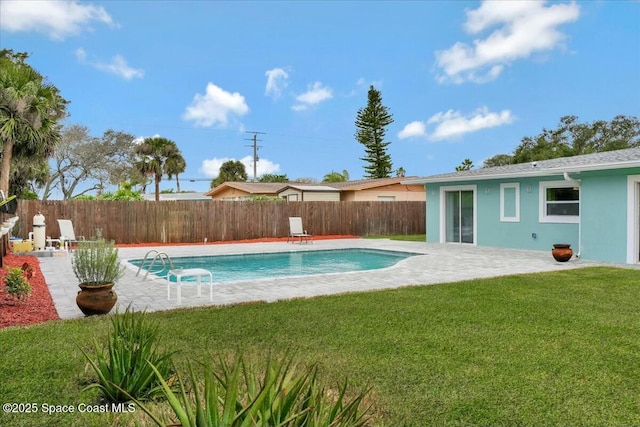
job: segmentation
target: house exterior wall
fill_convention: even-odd
[[[278,196],[290,200],[290,195],[297,195],[297,201],[340,201],[340,193],[336,191],[336,192],[309,191],[301,191],[296,189],[290,188],[278,193]]]
[[[412,185],[392,184],[392,185],[360,190],[343,190],[341,196],[341,201],[380,201],[379,197],[386,198],[394,197],[394,201],[425,201],[426,199],[424,188],[422,185]]]
[[[512,179],[477,181],[434,184],[427,184],[427,242],[441,242],[440,219],[441,215],[440,196],[441,187],[454,186],[476,186],[476,245],[521,249],[542,250],[551,250],[553,243],[570,243],[576,249],[578,242],[578,224],[541,223],[539,217],[540,181],[560,181],[561,177],[556,176],[540,179]],[[501,221],[501,188],[500,184],[518,184],[519,190],[519,221]]]
[[[580,216],[576,223],[542,222],[540,216],[541,194],[544,190],[543,184],[550,181],[565,182],[564,177],[558,175],[545,177],[471,181],[450,183],[426,184],[427,221],[426,226],[428,242],[441,242],[441,189],[445,187],[476,186],[476,245],[537,250],[551,250],[554,243],[568,243],[581,258],[588,260],[623,263],[629,262],[629,250],[635,250],[628,240],[640,237],[630,235],[628,215],[634,215],[640,208],[634,210],[628,207],[639,201],[629,201],[628,176],[640,176],[640,167],[616,170],[573,173],[568,176],[580,181]],[[506,188],[519,188],[519,219],[504,220],[505,208],[501,207],[501,184]],[[514,218],[516,212],[512,210],[508,214]]]
[[[627,175],[640,174],[640,168],[610,171],[596,172],[586,172],[581,174],[581,188],[584,195],[581,201],[582,207],[582,240],[581,257],[588,260],[594,260],[610,262],[627,262],[627,240],[631,238],[627,229]]]
[[[251,194],[247,192],[234,188],[229,188],[222,191],[215,196],[212,200],[223,200],[236,199],[240,200],[243,198],[251,196]]]

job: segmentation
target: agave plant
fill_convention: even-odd
[[[158,348],[157,338],[159,333],[157,325],[151,322],[144,312],[138,313],[128,309],[121,315],[117,312],[111,319],[112,326],[106,347],[101,343],[94,341],[96,360],[92,359],[87,353],[81,350],[98,377],[98,382],[90,385],[86,389],[97,388],[106,400],[113,402],[124,402],[132,399],[145,400],[153,398],[161,393],[160,379],[164,380],[170,377],[172,372],[171,361],[172,353],[164,352]]]
[[[218,365],[220,372],[215,372],[210,362],[203,364],[203,373],[197,373],[192,364],[188,364],[188,380],[178,377],[179,386],[177,392],[164,380],[160,371],[153,367],[166,398],[180,424],[184,427],[228,426],[233,427],[255,426],[310,427],[364,427],[370,418],[369,409],[360,409],[369,389],[360,392],[352,399],[346,399],[347,381],[343,383],[333,397],[317,380],[318,367],[316,363],[305,369],[299,369],[290,357],[282,359],[268,359],[265,367],[261,370],[246,363],[240,355],[231,365],[220,358]],[[160,426],[166,426],[165,422],[153,414],[144,404],[137,402],[144,411]]]

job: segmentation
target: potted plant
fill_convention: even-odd
[[[118,263],[118,250],[115,246],[113,241],[108,242],[103,239],[93,241],[79,241],[77,249],[73,252],[72,263],[73,271],[80,282],[78,286],[82,289],[77,293],[76,302],[81,311],[86,315],[105,314],[111,310],[117,301],[117,293],[112,289],[115,283],[124,273],[124,268]]]

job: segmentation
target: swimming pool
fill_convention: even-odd
[[[420,254],[416,253],[371,249],[336,249],[334,250],[317,250],[252,254],[205,256],[173,257],[172,260],[174,268],[202,268],[212,271],[215,282],[223,282],[280,277],[336,273],[377,269],[389,267],[404,259]],[[166,277],[169,267],[168,265],[164,268],[156,262],[150,273],[160,277]],[[128,260],[137,268],[142,264],[143,259]],[[195,278],[185,277],[182,282],[195,281]],[[144,265],[148,267],[150,263],[149,258]],[[171,282],[177,279],[171,276]]]

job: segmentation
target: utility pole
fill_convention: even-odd
[[[253,134],[253,138],[247,139],[245,140],[253,141],[253,145],[245,145],[248,147],[253,147],[253,182],[257,182],[257,168],[258,156],[257,152],[258,150],[261,146],[256,145],[259,140],[257,138],[258,133],[259,134],[266,134],[263,132],[248,131],[245,133],[248,133]]]

